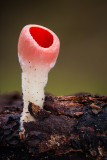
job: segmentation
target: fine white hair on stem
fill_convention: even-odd
[[[48,79],[48,73],[47,69],[40,66],[41,67],[29,68],[27,67],[23,73],[22,71],[22,88],[23,96],[24,106],[22,115],[21,120],[22,124],[21,122],[21,130],[23,130],[23,123],[25,122],[34,121],[34,119],[30,114],[28,110],[28,108],[29,102],[33,102],[32,103],[37,105],[38,106],[42,109],[43,108],[44,98],[45,98],[44,91],[44,87],[46,86]]]

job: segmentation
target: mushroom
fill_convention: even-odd
[[[18,54],[19,60],[22,70],[22,88],[23,96],[24,106],[21,118],[21,126],[20,128],[22,132],[24,130],[23,125],[24,122],[35,121],[33,117],[31,115],[28,110],[28,106],[30,102],[40,107],[41,110],[43,108],[44,98],[45,98],[44,91],[44,87],[46,86],[48,79],[48,72],[49,72],[51,68],[53,68],[56,62],[58,56],[60,45],[59,39],[58,38],[54,32],[42,26],[38,25],[26,25],[22,30],[19,37],[18,46]]]

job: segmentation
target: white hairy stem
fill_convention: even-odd
[[[48,70],[47,70],[45,66],[45,68],[41,66],[39,67],[33,67],[29,66],[24,69],[23,68],[22,77],[22,88],[23,96],[24,106],[22,115],[21,120],[21,130],[25,130],[23,128],[23,124],[24,122],[35,121],[33,117],[30,114],[28,110],[28,106],[30,102],[38,106],[42,109],[43,108],[44,98],[45,98],[44,91],[44,87],[46,86],[48,79]]]

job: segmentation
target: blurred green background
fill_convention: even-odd
[[[8,0],[6,1],[1,1],[0,8],[0,93],[7,92],[17,90],[21,91],[21,69],[18,61],[17,52],[17,48],[18,38],[21,30],[24,25],[29,24],[39,24],[49,28],[55,32],[58,36],[60,40],[61,44],[59,57],[57,61],[56,65],[49,74],[49,78],[48,83],[45,90],[56,95],[67,95],[83,91],[93,93],[103,94],[107,94],[107,0],[43,0],[22,0],[18,1]]]

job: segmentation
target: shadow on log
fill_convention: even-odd
[[[80,94],[73,96],[58,96],[58,97],[51,95],[46,95],[44,104],[44,108],[41,110],[33,104],[29,103],[29,110],[31,114],[35,119],[35,122],[24,123],[25,131],[25,137],[23,138],[19,136],[20,117],[23,109],[23,105],[22,98],[17,91],[13,93],[1,95],[0,98],[0,159],[3,160],[7,159],[10,160],[22,160],[24,159],[29,160],[33,160],[37,158],[44,160],[62,160],[66,159],[71,160],[89,160],[93,159],[98,160],[107,160],[107,97],[103,96],[84,94]]]

